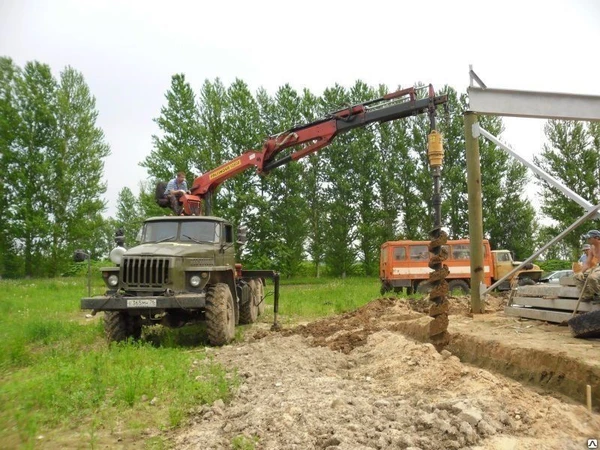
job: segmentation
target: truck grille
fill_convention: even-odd
[[[127,257],[123,259],[122,268],[122,282],[130,287],[161,287],[169,281],[169,259],[165,258],[139,257]]]
[[[190,267],[191,266],[214,266],[215,262],[214,258],[191,258],[189,262]]]

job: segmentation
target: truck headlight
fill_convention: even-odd
[[[200,285],[201,281],[201,280],[200,276],[196,275],[193,275],[190,279],[190,285],[193,287],[197,287]]]
[[[126,251],[126,249],[122,247],[119,246],[115,248],[110,252],[110,258],[113,263],[117,265],[121,263],[123,255]]]
[[[113,274],[108,277],[107,282],[109,286],[113,287],[117,286],[119,281],[118,276]]]

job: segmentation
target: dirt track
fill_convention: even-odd
[[[230,368],[237,368],[242,383],[230,405],[217,404],[198,409],[192,423],[175,437],[176,449],[232,449],[232,442],[255,442],[256,449],[442,449],[463,448],[486,449],[587,449],[587,438],[600,438],[600,415],[588,413],[584,406],[523,385],[509,378],[464,363],[447,351],[439,353],[431,345],[410,340],[397,331],[408,319],[419,319],[419,305],[388,299],[378,299],[355,312],[288,329],[281,333],[267,332],[267,324],[257,324],[246,342],[212,350],[215,360]],[[468,301],[460,299],[452,299],[455,328],[467,319]],[[514,330],[497,329],[508,336]],[[203,370],[199,362],[193,370]],[[491,308],[501,309],[501,302]]]

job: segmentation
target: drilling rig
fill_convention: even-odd
[[[267,175],[271,170],[314,153],[328,146],[338,135],[376,123],[383,123],[425,113],[429,114],[433,131],[429,137],[430,157],[439,200],[439,168],[441,164],[441,136],[435,130],[435,115],[437,106],[447,103],[447,95],[436,96],[430,84],[427,97],[417,98],[416,88],[403,89],[376,99],[337,110],[314,122],[297,126],[266,138],[260,150],[250,150],[194,179],[190,192],[179,197],[180,205],[175,215],[147,219],[142,227],[141,244],[126,250],[120,245],[111,252],[111,259],[118,267],[103,268],[101,272],[107,288],[106,295],[81,299],[81,308],[105,312],[105,330],[108,340],[116,341],[141,335],[142,325],[158,321],[167,325],[180,324],[191,318],[206,319],[208,339],[212,345],[223,345],[234,339],[236,323],[253,323],[264,310],[264,286],[266,277],[274,280],[274,327],[278,328],[279,274],[269,270],[245,270],[235,259],[234,243],[245,243],[245,231],[239,230],[235,240],[232,225],[225,219],[211,216],[211,200],[219,185],[249,168],[255,168],[260,175]],[[441,272],[435,268],[434,258],[440,259],[443,254],[439,250],[442,235],[437,228],[432,233],[432,267],[438,279],[438,296],[434,297],[435,308],[443,309],[444,299],[439,286],[444,286]],[[156,195],[158,204],[166,207],[169,203],[160,195]],[[439,204],[437,206],[436,228],[440,223]],[[437,328],[432,328],[436,336],[441,335]],[[441,324],[437,314],[433,323]],[[157,188],[157,194],[165,191]]]

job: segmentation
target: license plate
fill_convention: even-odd
[[[156,303],[157,305],[156,299],[128,299],[127,302],[127,307],[130,308],[153,307],[156,307]]]

